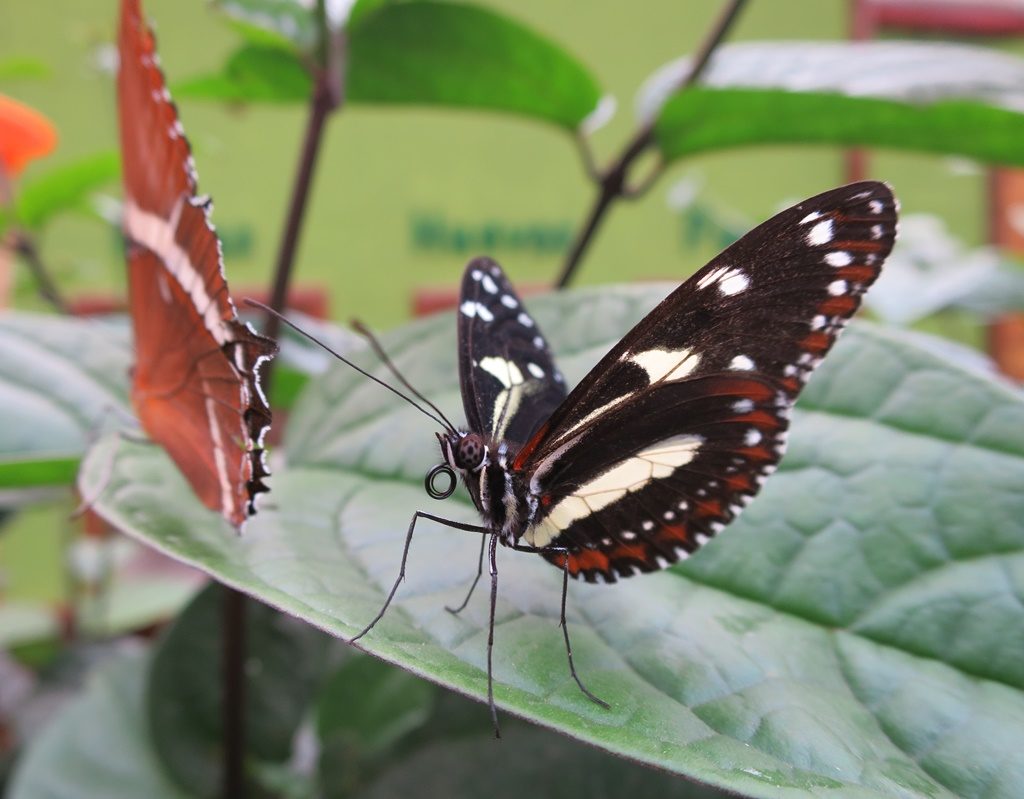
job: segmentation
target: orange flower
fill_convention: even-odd
[[[0,165],[8,176],[15,176],[33,159],[47,155],[55,148],[57,141],[57,133],[52,123],[40,113],[4,95],[0,95]]]

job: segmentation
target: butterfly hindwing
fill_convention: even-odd
[[[896,201],[884,183],[864,182],[832,190],[792,207],[754,229],[686,281],[622,339],[586,377],[514,458],[513,468],[528,478],[541,510],[526,538],[534,545],[567,548],[571,574],[607,579],[660,568],[691,552],[738,514],[782,456],[789,411],[805,381],[859,305],[862,294],[875,279],[895,239]],[[547,558],[560,566],[565,556],[553,550]]]
[[[463,276],[458,316],[459,364],[464,406],[469,428],[518,445],[527,439],[542,420],[547,418],[566,397],[565,380],[555,365],[547,342],[499,266],[489,258],[477,258],[469,263]]]

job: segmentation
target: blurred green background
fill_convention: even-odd
[[[463,263],[480,250],[480,236],[498,232],[491,252],[519,283],[548,282],[560,266],[562,249],[580,223],[594,194],[571,139],[553,127],[502,114],[351,106],[331,120],[297,258],[297,284],[322,286],[329,291],[333,316],[342,320],[356,314],[376,327],[389,326],[408,316],[413,287],[455,285]],[[769,148],[726,151],[675,165],[641,201],[619,204],[602,230],[581,270],[581,283],[684,277],[718,250],[711,240],[692,249],[667,198],[675,182],[692,174],[703,180],[705,200],[737,212],[740,226],[757,222],[780,206],[844,182],[843,158],[836,148]],[[269,280],[305,121],[305,108],[292,106],[232,108],[188,100],[179,111],[193,145],[202,190],[215,200],[214,220],[225,241],[229,279],[236,297],[265,285]],[[116,146],[113,31],[117,4],[111,0],[8,0],[0,6],[0,56],[35,58],[53,66],[50,77],[0,80],[0,90],[39,109],[52,118],[62,133],[59,150],[35,170]],[[694,49],[717,14],[720,3],[655,0],[642,4],[491,0],[487,4],[539,30],[572,51],[618,101],[618,112],[593,142],[601,164],[615,154],[634,130],[633,100],[638,86],[660,65]],[[879,153],[872,159],[872,175],[893,182],[907,211],[935,212],[947,219],[953,232],[974,243],[982,234],[983,178],[971,164],[942,158]],[[204,0],[149,0],[144,7],[157,28],[161,58],[170,84],[217,69],[240,39]],[[65,216],[50,228],[41,248],[67,294],[122,290],[124,271],[117,235],[88,220]],[[779,0],[748,5],[731,39],[840,39],[846,36],[847,4]],[[19,304],[37,306],[22,275]]]

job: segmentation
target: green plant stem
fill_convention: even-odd
[[[653,129],[656,117],[652,117],[637,132],[616,160],[599,177],[597,195],[589,213],[572,246],[556,283],[557,289],[563,289],[570,283],[579,264],[606,215],[616,200],[628,196],[637,196],[627,189],[626,178],[632,165],[653,143]],[[727,0],[722,12],[709,32],[693,61],[690,71],[674,90],[680,91],[696,83],[706,68],[713,53],[721,43],[746,4],[747,0]]]
[[[27,266],[35,282],[39,295],[48,302],[59,312],[63,314],[70,313],[68,305],[58,289],[56,284],[42,260],[34,241],[27,233],[19,231],[13,234],[15,250]]]

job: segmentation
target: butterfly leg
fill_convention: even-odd
[[[511,547],[518,551],[534,553],[559,553],[565,555],[563,567],[563,582],[561,598],[559,626],[562,628],[571,675],[581,691],[593,702],[606,709],[610,709],[610,705],[591,692],[583,683],[576,672],[566,619],[566,610],[568,579],[569,575],[568,564],[568,550],[558,547],[547,547],[541,548],[518,544]]]
[[[487,647],[487,670],[488,692],[488,703],[492,718],[496,738],[501,738],[496,708],[493,693],[493,673],[492,660],[497,594],[497,582],[496,549],[498,541],[498,534],[491,534],[489,549],[489,571],[491,579],[491,586],[489,620],[489,629]]]
[[[413,516],[406,535],[400,567],[399,574],[379,612],[365,628],[348,641],[352,644],[369,632],[384,615],[391,603],[401,583],[404,579],[408,556],[416,523],[421,517],[455,529],[485,534],[490,532],[489,528],[457,522],[420,511],[416,511]]]
[[[454,615],[459,614],[467,605],[482,575],[485,550],[487,539],[482,536],[478,562],[478,571],[463,601],[458,607],[454,608],[446,605],[445,609]]]

